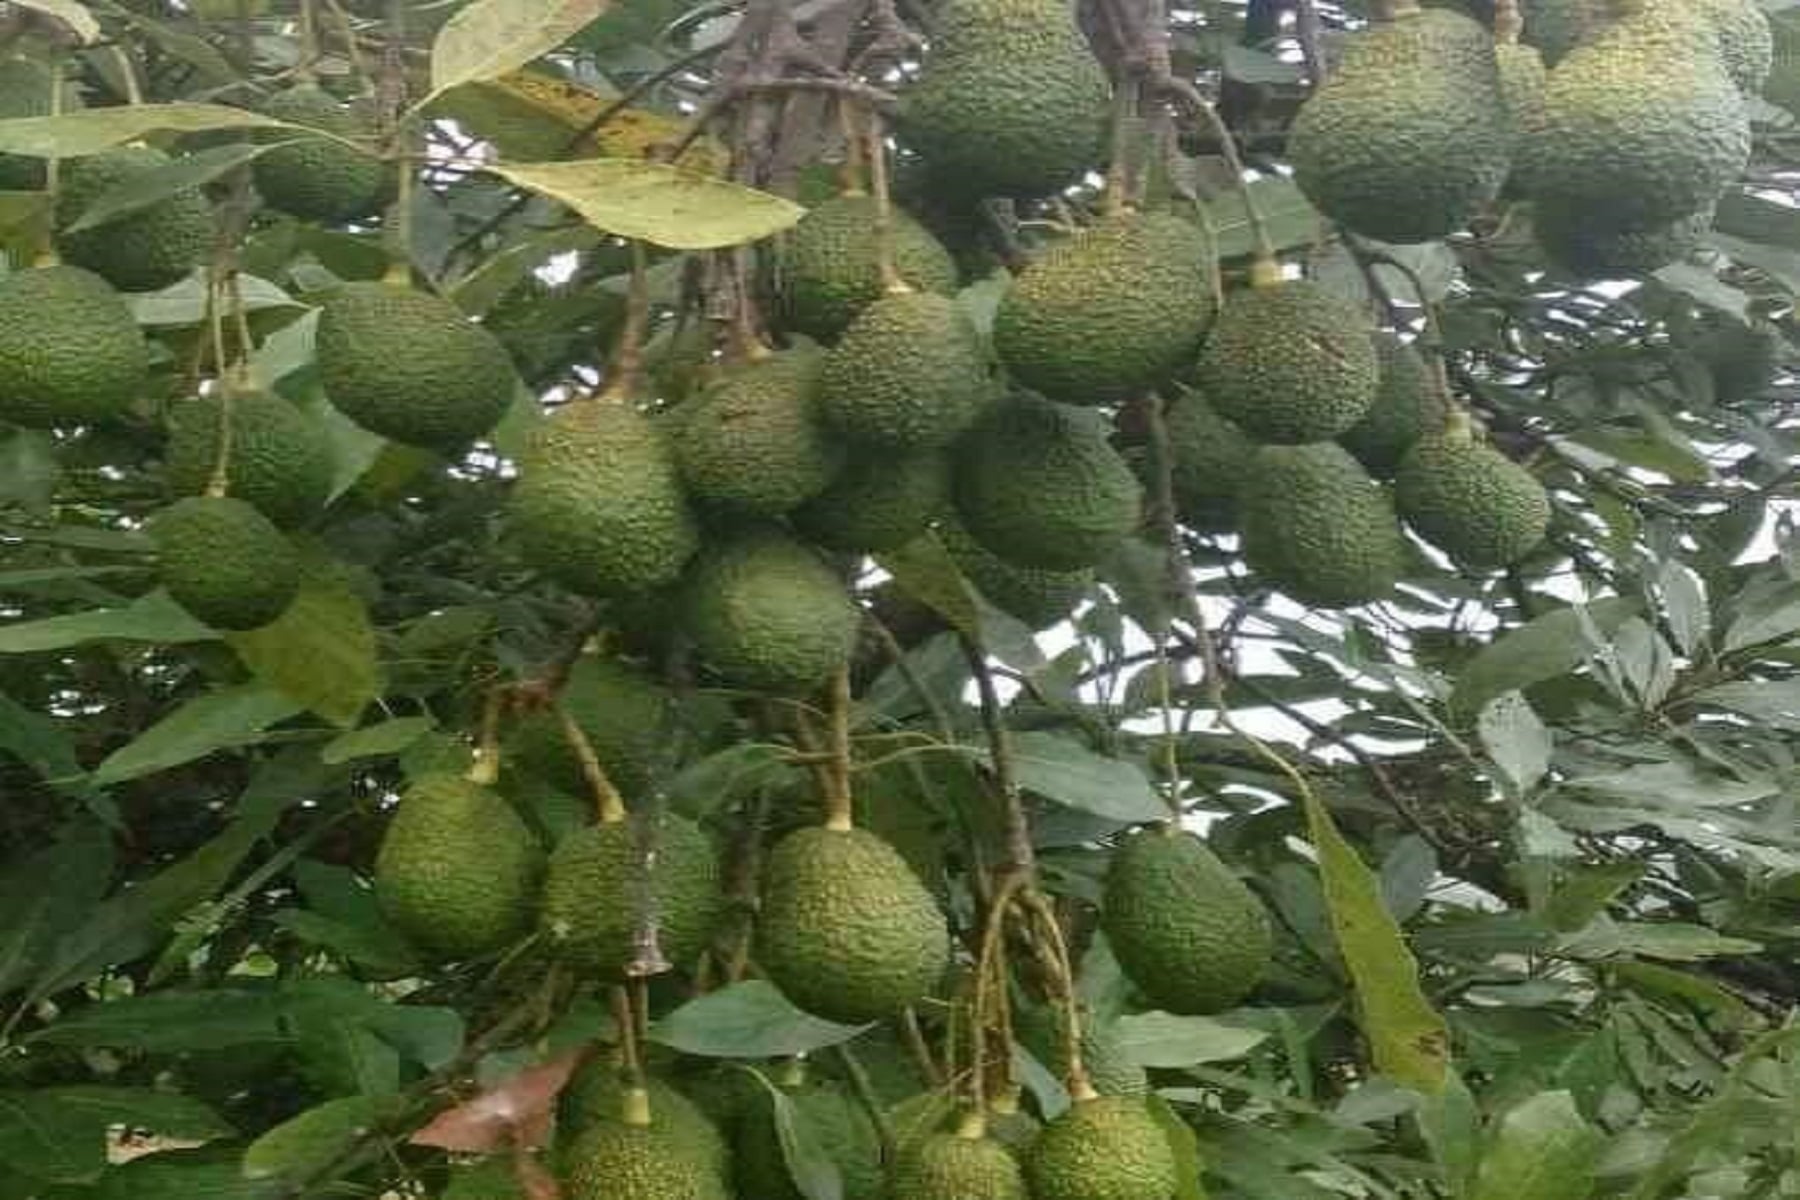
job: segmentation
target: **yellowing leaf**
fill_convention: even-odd
[[[476,0],[448,20],[437,36],[431,55],[432,96],[460,85],[504,75],[554,49],[610,8],[610,0]]]
[[[89,109],[52,116],[22,118],[0,121],[0,152],[39,157],[76,157],[95,154],[153,133],[184,133],[234,127],[283,127],[285,122],[221,104],[177,103]]]
[[[1417,962],[1381,897],[1380,881],[1345,840],[1322,803],[1309,792],[1306,807],[1310,836],[1318,855],[1321,878],[1333,932],[1355,989],[1359,1018],[1378,1070],[1399,1083],[1434,1095],[1444,1087],[1449,1061],[1449,1045],[1446,1024],[1421,991]]]
[[[712,249],[752,242],[790,228],[806,210],[781,197],[664,164],[605,158],[562,162],[491,164],[488,169],[512,182],[566,204],[590,224],[606,232],[673,249],[689,250]]]
[[[313,564],[293,605],[275,622],[256,630],[226,635],[239,656],[260,680],[337,725],[351,727],[380,688],[375,639],[364,603],[332,565]]]

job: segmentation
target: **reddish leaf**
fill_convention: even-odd
[[[555,1100],[584,1053],[575,1050],[543,1064],[526,1069],[464,1103],[443,1111],[411,1137],[411,1143],[467,1153],[489,1153],[513,1147],[533,1150],[547,1143],[553,1121]],[[531,1192],[533,1200],[555,1200],[551,1195]]]

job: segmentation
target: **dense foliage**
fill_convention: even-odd
[[[1154,0],[741,0],[93,0],[0,2],[0,509],[0,1200],[228,1200],[333,1195],[612,1200],[847,1198],[1693,1200],[1800,1195],[1800,966],[1800,386],[1793,371],[1800,256],[1800,6],[1683,0],[1319,8],[1307,0],[1172,9]]]

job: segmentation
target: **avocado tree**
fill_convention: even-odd
[[[467,1200],[1328,1200],[1726,1200],[1799,1191],[1800,597],[1794,299],[1800,288],[1800,10],[1781,0],[1377,0],[1373,7],[1067,0],[10,0],[0,12],[0,880],[0,1200],[441,1196]]]

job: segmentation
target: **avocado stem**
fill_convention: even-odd
[[[849,731],[849,713],[851,705],[851,690],[847,665],[834,672],[830,686],[829,717],[829,763],[824,773],[827,829],[842,832],[854,828],[854,809],[851,785],[851,747]]]
[[[626,819],[628,811],[621,795],[601,765],[590,740],[584,731],[564,706],[557,704],[555,709],[562,733],[568,745],[577,758],[584,780],[587,784],[596,807],[599,821],[603,824],[616,824]]]
[[[863,110],[863,132],[868,160],[871,191],[874,202],[874,238],[878,273],[885,293],[891,295],[906,294],[914,291],[901,275],[895,262],[891,195],[887,159],[881,118],[871,107]]]

